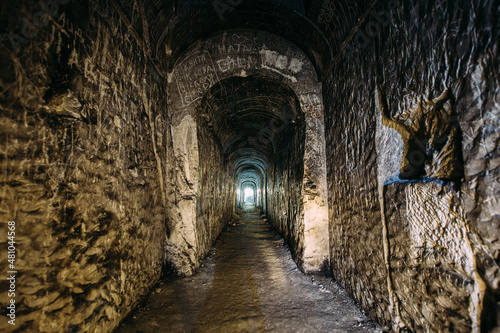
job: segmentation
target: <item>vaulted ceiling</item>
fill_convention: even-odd
[[[148,19],[146,23],[151,34],[150,48],[158,61],[166,61],[166,69],[171,69],[178,58],[192,45],[201,39],[225,30],[242,29],[262,30],[281,36],[298,46],[310,59],[314,65],[320,77],[328,70],[328,66],[348,36],[362,18],[364,13],[374,4],[376,0],[262,0],[178,0],[174,1],[151,0],[147,2],[146,13]],[[121,0],[121,6],[129,6],[125,0]]]
[[[205,95],[201,103],[200,117],[205,125],[212,129],[216,137],[220,140],[223,152],[230,163],[234,164],[237,175],[250,168],[262,174],[267,167],[269,162],[275,158],[275,154],[289,126],[303,121],[303,117],[300,111],[299,103],[295,94],[289,87],[277,80],[266,77],[252,76],[248,77],[234,77],[221,81],[212,87]]]
[[[276,35],[300,48],[313,64],[319,79],[328,72],[330,64],[365,13],[376,0],[185,0],[151,0],[145,3],[146,22],[133,22],[143,31],[150,31],[147,41],[153,58],[165,72],[171,73],[177,61],[197,42],[226,31],[237,30],[258,30]],[[294,92],[282,82],[259,76],[228,78],[217,83],[203,96],[198,119],[211,129],[220,142],[224,154],[228,162],[234,164],[235,172],[239,177],[256,179],[262,176],[275,158],[276,152],[285,133],[302,121],[300,107]],[[130,6],[125,0],[121,0],[120,6]]]

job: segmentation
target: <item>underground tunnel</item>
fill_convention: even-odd
[[[0,240],[2,332],[73,332],[208,331],[483,332],[499,332],[500,308],[499,116],[500,112],[500,3],[496,0],[442,1],[322,0],[25,0],[1,3],[0,146]],[[159,319],[168,317],[177,320],[175,325]],[[150,325],[140,329],[134,323],[141,321]]]

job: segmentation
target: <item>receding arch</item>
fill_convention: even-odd
[[[264,160],[268,161],[273,158],[277,148],[276,143],[280,132],[290,124],[300,121],[304,118],[298,99],[293,90],[283,82],[272,77],[260,76],[249,76],[243,77],[235,76],[220,81],[208,90],[201,101],[200,116],[203,122],[208,126],[212,128],[221,142],[223,153],[234,163],[241,159],[260,162]]]
[[[304,136],[299,140],[286,140],[283,136],[292,137],[304,131],[303,127],[299,132],[288,129],[293,126],[304,126],[304,115],[300,107],[300,103],[294,91],[284,82],[272,77],[252,75],[244,77],[234,76],[220,81],[211,87],[205,94],[201,100],[198,117],[200,124],[206,127],[210,127],[220,142],[222,152],[233,167],[237,178],[238,189],[242,189],[242,184],[246,181],[252,181],[257,191],[256,198],[256,206],[267,212],[268,205],[266,198],[266,177],[270,172],[269,168],[275,168],[277,154],[292,141],[298,141],[298,147],[304,147]],[[241,191],[239,191],[236,200],[236,207],[242,207]],[[294,162],[296,164],[303,164],[303,151]],[[300,203],[296,201],[295,206],[301,207]],[[298,225],[303,225],[302,221],[297,221]],[[302,214],[297,218],[302,219]],[[301,182],[302,178],[297,180]]]
[[[304,122],[304,143],[298,143],[304,150],[303,157],[298,158],[301,172],[293,176],[303,182],[303,192],[299,193],[303,212],[299,213],[296,227],[283,227],[282,233],[290,233],[295,230],[304,230],[300,236],[294,238],[295,258],[304,271],[319,271],[328,257],[328,223],[323,108],[321,86],[317,81],[315,69],[308,57],[294,44],[276,35],[267,32],[242,30],[221,33],[197,42],[178,59],[168,78],[171,103],[169,107],[173,136],[172,142],[177,162],[183,166],[176,178],[177,186],[180,190],[183,208],[179,213],[178,232],[193,234],[182,238],[195,238],[211,232],[199,230],[206,228],[194,212],[200,213],[197,200],[201,198],[197,184],[208,181],[204,166],[199,163],[207,149],[200,150],[200,136],[198,123],[203,123],[203,139],[208,132],[220,134],[220,140],[213,143],[225,158],[223,168],[231,166],[232,186],[238,186],[236,169],[253,164],[262,176],[262,189],[269,192],[269,166],[275,158],[277,128],[291,126],[297,122]],[[259,125],[252,128],[249,122],[245,130],[246,134],[257,131],[259,135],[239,135],[229,124],[236,119],[246,118],[245,114],[228,119],[213,114],[213,110],[203,110],[203,101],[222,99],[226,109],[251,109],[256,119],[267,119],[275,128],[262,129]],[[209,248],[208,243],[198,248],[181,244],[172,244],[200,259]],[[240,89],[236,99],[226,98],[223,87],[231,86]],[[282,214],[279,209],[268,206],[266,208],[271,221],[277,221]],[[277,97],[258,93],[259,83],[276,92]]]
[[[161,52],[166,49],[167,57],[172,64],[183,55],[189,47],[197,43],[208,35],[213,34],[219,34],[225,31],[248,29],[266,31],[289,41],[300,48],[311,60],[317,73],[322,73],[326,66],[333,58],[334,51],[328,39],[318,27],[304,15],[304,10],[301,5],[294,7],[290,1],[286,4],[280,4],[262,1],[244,1],[237,6],[231,7],[231,10],[217,10],[217,6],[212,2],[200,4],[197,10],[191,10],[179,16],[164,28],[157,41],[156,49],[157,57],[162,57]],[[205,22],[202,26],[197,22]]]

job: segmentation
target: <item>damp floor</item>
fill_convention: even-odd
[[[241,212],[240,217],[233,220],[221,235],[195,276],[184,278],[169,277],[161,281],[147,298],[118,328],[117,333],[164,332],[322,332],[381,332],[380,327],[364,313],[342,288],[329,278],[301,273],[292,259],[291,255],[282,238],[276,234],[261,216],[259,211],[254,209]]]

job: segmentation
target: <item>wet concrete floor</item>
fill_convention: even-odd
[[[118,333],[161,332],[374,332],[381,332],[381,328],[367,316],[355,303],[344,290],[329,278],[304,274],[299,271],[281,237],[274,232],[257,210],[241,212],[241,218],[233,220],[222,234],[196,275],[186,278],[167,278],[159,283],[143,304],[125,320],[117,331]]]

